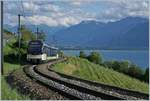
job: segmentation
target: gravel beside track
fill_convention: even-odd
[[[47,62],[42,64],[36,65],[25,65],[23,69],[17,70],[11,73],[10,74],[7,78],[7,80],[11,86],[16,86],[19,91],[24,94],[29,94],[30,98],[34,99],[38,99],[38,100],[42,99],[61,100],[71,99],[72,100],[98,100],[102,99],[109,100],[142,100],[140,99],[148,100],[150,95],[136,91],[133,91],[108,85],[91,81],[72,76],[57,72],[51,69],[52,65],[56,63],[61,62],[66,60],[66,58],[62,58],[62,59],[55,60]]]
[[[126,93],[123,92],[123,93],[120,93],[121,91],[116,91],[114,89],[105,89],[106,87],[103,88],[104,87],[99,85],[99,86],[96,86],[91,84],[83,82],[82,80],[75,80],[73,79],[72,78],[70,79],[70,78],[67,78],[68,77],[68,74],[67,77],[64,77],[58,74],[59,74],[47,69],[49,69],[49,66],[46,66],[46,64],[40,65],[35,68],[36,72],[40,73],[41,75],[47,76],[49,79],[52,79],[55,78],[55,79],[58,79],[63,81],[72,84],[72,86],[77,85],[77,86],[80,85],[82,87],[93,90],[93,91],[97,91],[97,94],[99,92],[103,93],[103,96],[102,97],[104,97],[103,99],[106,99],[105,97],[106,94],[107,96],[110,95],[110,97],[109,98],[106,98],[109,99],[110,98],[110,99],[113,99],[113,98],[111,98],[111,96],[114,96],[114,99],[127,99],[127,100],[138,100],[138,99],[144,99],[142,95],[142,98],[141,97],[136,97],[132,95],[126,94],[127,92]],[[64,74],[65,75],[65,74]],[[69,76],[70,77],[70,76]],[[53,78],[52,77],[53,77]]]
[[[34,80],[28,77],[24,72],[22,68],[20,69],[18,69],[10,73],[6,78],[7,82],[8,82],[12,89],[15,88],[16,88],[18,92],[24,95],[29,96],[30,99],[33,100],[50,100],[48,99],[55,100],[68,100],[68,98],[67,98],[63,95],[62,95],[59,93],[50,89],[45,86],[40,84],[41,83],[38,83]],[[24,67],[24,68],[29,67],[29,65],[25,66]]]
[[[95,100],[101,99],[100,97],[96,97],[92,95],[84,93],[79,91],[74,88],[75,89],[70,88],[65,85],[59,83],[49,79],[45,77],[40,75],[34,71],[34,68],[37,66],[30,66],[32,67],[24,68],[24,71],[28,74],[26,75],[31,75],[29,76],[44,84],[48,86],[49,87],[51,87],[55,89],[59,92],[63,92],[68,98],[73,99],[83,99],[90,100],[97,99]]]

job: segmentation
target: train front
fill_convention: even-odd
[[[30,62],[35,61],[38,62],[36,61],[46,60],[46,54],[43,54],[42,52],[43,42],[39,40],[33,40],[35,41],[31,41],[28,43],[27,56],[27,61],[32,61]]]

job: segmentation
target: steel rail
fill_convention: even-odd
[[[50,84],[46,82],[39,78],[43,78],[47,80],[47,81],[52,80],[54,82],[58,83],[60,86],[63,85],[66,87],[67,87],[81,93],[86,94],[84,95],[89,96],[91,95],[95,97],[91,100],[97,99],[114,100],[125,100],[126,98],[118,96],[115,96],[107,93],[101,92],[85,87],[75,84],[71,83],[66,81],[53,76],[41,71],[40,69],[47,69],[46,70],[48,73],[53,72],[63,77],[64,78],[75,80],[79,82],[83,82],[96,87],[100,86],[105,88],[104,89],[109,91],[112,90],[115,92],[131,96],[136,97],[140,99],[148,99],[150,95],[139,92],[128,90],[117,87],[115,87],[99,83],[86,80],[72,76],[61,73],[55,71],[48,67],[59,62],[65,61],[67,59],[62,59],[64,58],[52,61],[50,61],[48,62],[43,65],[35,65],[28,68],[24,68],[24,71],[27,75],[28,76],[34,79],[38,82],[58,92],[62,94],[71,99],[85,99],[84,97],[75,95],[76,94],[71,94],[55,87],[52,87],[52,85],[48,85]],[[33,74],[40,76],[41,77],[37,77],[34,75]],[[90,99],[92,98],[87,98]],[[37,68],[41,68],[39,69]],[[122,90],[124,91],[121,91]],[[141,97],[138,97],[139,96]]]
[[[47,78],[59,83],[65,85],[70,88],[75,89],[81,92],[92,95],[98,97],[102,98],[100,99],[113,100],[126,100],[123,98],[111,95],[101,92],[96,91],[85,87],[82,87],[82,86],[67,82],[62,80],[55,77],[53,77],[44,73],[41,72],[36,69],[37,67],[34,68],[34,69],[36,73],[37,73]]]
[[[48,70],[57,74],[64,78],[70,79],[71,80],[75,80],[81,82],[83,82],[87,84],[92,85],[96,87],[101,87],[106,90],[111,91],[113,91],[123,95],[131,96],[142,99],[147,99],[148,101],[149,97],[149,94],[144,93],[137,91],[135,91],[131,90],[118,87],[105,84],[97,82],[96,82],[89,80],[84,79],[77,77],[69,75],[67,75],[63,73],[61,73],[51,69],[51,68],[48,67]]]

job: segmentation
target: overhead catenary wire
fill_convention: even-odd
[[[21,30],[21,23],[23,26],[23,22],[21,20],[21,16],[25,16],[24,10],[22,3],[22,1],[20,2],[17,2],[20,4],[21,3],[22,6],[21,6],[20,8],[20,6],[18,7],[20,11],[19,10],[18,19],[18,43],[19,51],[18,49],[19,57],[18,55],[19,63],[21,63],[21,50],[20,52],[21,44],[22,35]],[[22,12],[21,9],[21,8],[22,7],[22,8]]]
[[[29,3],[33,3],[33,1],[25,1],[21,0],[21,1],[18,0],[20,4],[19,3],[20,7],[19,5],[20,8],[19,9],[23,11],[20,11],[22,15],[23,18],[24,16],[24,19],[23,19],[26,25],[28,23],[32,25],[33,24],[29,21],[29,17],[35,14],[34,10],[34,6],[33,9],[30,9],[27,11],[24,6],[24,3],[31,2]]]
[[[21,0],[21,4],[23,15],[25,18],[25,13],[23,3],[23,1]]]
[[[23,19],[21,19],[22,23],[22,25],[28,26],[29,25],[33,25],[33,23],[31,23],[30,17],[34,17],[32,16],[37,15],[37,11],[34,11],[39,9],[36,9],[35,5],[32,6],[32,9],[28,9],[25,7],[25,3],[29,3],[32,4],[35,2],[33,1],[25,1],[21,0],[20,2],[19,0],[20,6],[19,7],[21,8],[19,8],[22,15]],[[36,38],[38,38],[38,34],[41,34],[45,32],[41,30],[37,27],[39,26],[37,24],[36,28],[33,28],[35,29],[31,31],[34,31],[35,35],[36,33]],[[39,31],[36,30],[38,29]]]
[[[22,11],[22,16],[25,18],[23,19],[25,24],[27,24],[27,22],[25,22],[29,19],[26,17],[26,13],[24,7],[23,1],[21,0],[20,3],[20,4]],[[29,23],[31,22],[29,21],[28,21]],[[25,1],[24,0],[24,2],[25,2]],[[25,19],[26,19],[26,20],[25,21]]]
[[[24,8],[23,1],[21,1],[22,13],[23,11],[23,16],[25,19],[24,20],[26,21],[26,25],[28,22],[31,26],[32,24],[29,19],[29,17],[29,16],[31,16],[35,15],[36,14],[34,8],[34,5],[32,10],[31,8],[30,11],[32,11],[27,13],[29,14],[26,13]],[[35,34],[37,34],[36,37],[36,39],[38,34],[39,34],[37,30],[35,30]],[[28,1],[31,3],[33,3],[33,1]],[[35,29],[39,29],[37,28],[39,27],[35,28]],[[27,16],[25,15],[30,15],[28,16]]]

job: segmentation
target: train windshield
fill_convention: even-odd
[[[41,48],[41,45],[37,44],[31,44],[30,43],[29,48]]]
[[[29,42],[28,49],[28,53],[33,54],[41,54],[42,50],[42,43],[39,41],[32,41],[34,42]]]

